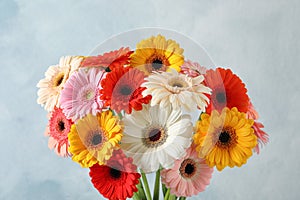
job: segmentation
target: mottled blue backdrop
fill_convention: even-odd
[[[11,200],[19,199],[26,200],[89,200],[101,198],[90,182],[87,170],[82,169],[70,160],[57,157],[47,146],[47,139],[43,134],[47,122],[46,113],[36,102],[37,94],[36,83],[42,78],[48,66],[57,63],[61,55],[88,55],[95,46],[113,35],[139,27],[158,27],[172,29],[190,37],[205,47],[216,64],[231,67],[246,83],[253,101],[270,136],[270,143],[261,152],[259,156],[254,155],[243,168],[226,169],[221,173],[215,172],[210,187],[194,199],[217,200],[240,200],[244,199],[271,200],[283,199],[294,200],[300,199],[299,185],[300,171],[300,134],[299,105],[300,94],[299,67],[300,59],[300,37],[300,1],[295,0],[243,1],[237,0],[223,1],[219,0],[205,1],[194,0],[190,1],[170,0],[161,1],[147,0],[130,1],[70,0],[0,0],[0,96],[0,161],[0,199]]]

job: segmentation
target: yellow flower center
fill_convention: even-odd
[[[64,73],[59,73],[56,77],[54,81],[54,87],[57,87],[61,85],[63,81],[64,77]]]

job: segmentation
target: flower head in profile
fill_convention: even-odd
[[[199,156],[204,158],[207,160],[207,164],[211,167],[216,166],[219,171],[223,170],[227,166],[232,167],[237,166],[239,167],[247,162],[248,158],[252,155],[252,150],[257,144],[257,138],[254,133],[253,127],[253,120],[246,118],[246,114],[240,112],[235,108],[230,109],[226,107],[222,111],[221,113],[215,110],[210,114],[201,114],[201,120],[197,122],[196,128],[196,132],[194,135],[194,142],[197,146],[196,149],[199,153]]]
[[[133,163],[145,172],[148,173],[158,170],[160,166],[166,168],[170,168],[174,165],[174,160],[182,157],[185,153],[185,149],[190,146],[193,129],[190,116],[188,115],[182,114],[181,110],[173,110],[170,108],[161,109],[157,106],[152,107],[146,104],[141,111],[133,111],[131,115],[125,115],[123,120],[124,126],[124,135],[121,141],[121,147],[126,155],[133,158]]]
[[[204,75],[205,74],[207,69],[199,64],[200,63],[190,61],[190,60],[186,61],[184,63],[181,67],[181,71],[180,72],[187,75],[191,77],[196,77],[200,75]]]
[[[143,97],[142,92],[146,89],[140,85],[144,82],[144,77],[145,77],[144,73],[134,68],[127,67],[125,68],[121,68],[116,68],[108,73],[106,77],[101,83],[103,89],[100,91],[102,100],[105,101],[105,105],[118,112],[123,110],[127,113],[131,113],[132,109],[137,110],[141,110],[143,104],[148,104],[152,96],[147,96]]]
[[[112,155],[113,151],[117,146],[122,136],[122,128],[115,116],[113,116],[111,111],[106,111],[97,114],[97,117],[90,114],[86,115],[83,119],[78,120],[76,124],[72,125],[71,130],[68,136],[70,145],[69,150],[72,155],[72,160],[79,163],[83,167],[90,167],[97,163],[101,165],[105,164],[106,161],[109,160]]]
[[[96,67],[100,68],[105,69],[109,68],[109,70],[113,70],[114,68],[126,65],[130,64],[129,63],[129,58],[133,51],[129,51],[131,50],[127,47],[127,48],[122,47],[118,50],[113,51],[106,53],[105,53],[102,55],[94,56],[90,56],[85,58],[81,65],[81,67]]]
[[[125,156],[121,149],[114,151],[112,156],[106,165],[101,165],[97,164],[93,165],[90,169],[90,173],[91,180],[94,186],[104,197],[112,200],[116,199],[120,200],[124,200],[133,196],[134,192],[137,192],[138,190],[136,186],[139,182],[140,174],[136,172],[136,166],[132,163],[132,159]]]
[[[38,92],[38,96],[37,103],[42,105],[48,112],[52,111],[55,107],[60,107],[59,101],[60,95],[60,93],[63,88],[65,83],[69,77],[69,75],[73,73],[79,66],[83,58],[84,57],[78,56],[67,56],[65,57],[61,57],[58,65],[54,65],[49,67],[45,74],[45,78],[39,81],[37,85],[38,89],[39,88]]]
[[[148,95],[152,95],[151,105],[153,106],[158,104],[162,108],[166,107],[167,105],[171,104],[174,109],[179,109],[183,106],[186,110],[190,111],[199,107],[204,112],[206,107],[209,100],[206,95],[210,93],[210,89],[202,84],[204,77],[200,75],[194,78],[181,74],[174,70],[171,70],[171,72],[160,72],[162,73],[155,72],[144,79],[147,81],[141,85],[147,89],[142,92],[144,96]]]
[[[63,90],[62,89],[60,101],[61,107],[66,116],[74,121],[80,119],[89,113],[96,115],[96,113],[101,111],[104,105],[103,101],[100,99],[100,95],[99,91],[101,88],[101,81],[105,76],[106,73],[96,68],[90,68],[88,71],[81,69],[73,74],[66,83]]]
[[[183,54],[183,50],[175,41],[170,39],[166,40],[165,36],[159,35],[153,36],[147,39],[143,40],[139,43],[137,45],[136,51],[131,55],[130,60],[131,66],[135,67],[141,70],[147,75],[151,74],[154,71],[166,71],[172,68],[176,70],[176,71],[180,71],[180,66],[183,64],[184,60]]]
[[[212,93],[210,96],[210,103],[207,108],[206,113],[210,114],[212,110],[216,110],[220,112],[226,107],[231,108],[235,107],[241,112],[247,112],[249,107],[249,98],[247,94],[247,90],[244,83],[242,81],[237,75],[233,74],[231,70],[229,69],[218,68],[214,70],[211,69],[206,72],[204,84],[208,87],[212,89]]]
[[[258,142],[255,148],[254,149],[254,153],[255,151],[258,155],[260,152],[260,148],[261,148],[268,143],[269,139],[269,135],[261,129],[265,128],[263,127],[265,126],[261,123],[257,121],[259,117],[258,113],[255,109],[252,103],[250,101],[249,109],[247,113],[247,117],[251,119],[255,120],[252,128],[254,129],[254,133],[257,137]]]
[[[67,119],[60,108],[55,107],[53,111],[51,112],[50,117],[49,123],[47,128],[46,135],[49,136],[48,147],[55,150],[56,154],[62,157],[68,157],[70,154],[68,150],[69,145],[68,138],[68,134],[70,131],[71,127],[73,123],[70,119]]]
[[[180,159],[176,160],[173,168],[169,169],[165,169],[161,171],[162,183],[166,184],[166,187],[171,189],[171,194],[175,194],[177,196],[182,196],[186,197],[196,195],[201,192],[205,190],[206,186],[209,185],[213,170],[213,168],[209,167],[206,163],[205,159],[198,157],[198,154],[193,146],[187,149],[187,154]]]

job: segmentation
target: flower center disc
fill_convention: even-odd
[[[154,129],[150,131],[149,136],[149,140],[153,142],[158,141],[161,137],[161,131],[158,129]]]
[[[92,138],[92,139],[91,143],[95,146],[101,144],[102,140],[102,135],[98,134],[95,134]]]
[[[220,103],[225,103],[226,101],[226,94],[225,96],[224,92],[218,92],[216,95],[216,100]]]
[[[191,159],[187,159],[183,161],[179,169],[180,174],[185,178],[189,178],[193,176],[196,172],[196,164],[194,160]]]
[[[55,81],[55,84],[53,84],[57,87],[61,85],[63,81],[64,77],[64,74],[62,73],[58,75]]]
[[[162,128],[157,128],[152,127],[145,129],[145,138],[143,138],[143,142],[145,146],[152,148],[153,148],[157,147],[161,145],[165,142],[167,138],[167,134],[166,134],[164,129]]]
[[[115,179],[117,179],[121,177],[121,171],[119,171],[119,170],[114,168],[110,168],[110,171],[109,172],[111,177]]]
[[[63,131],[65,130],[65,125],[64,121],[60,120],[58,123],[58,130],[62,132]]]
[[[230,140],[230,134],[229,133],[225,131],[226,132],[221,132],[221,133],[219,137],[219,141],[224,144],[228,143]]]
[[[229,148],[236,143],[236,135],[234,129],[230,127],[228,127],[223,129],[218,137],[217,141],[217,145],[222,148]]]
[[[86,94],[86,99],[88,100],[92,100],[90,99],[94,98],[95,95],[93,91],[88,91]]]
[[[152,62],[152,68],[156,71],[162,68],[163,64],[163,62],[159,59],[154,59]]]
[[[121,86],[120,92],[122,95],[126,95],[126,96],[131,94],[132,93],[132,89],[128,86],[123,86],[122,88]]]

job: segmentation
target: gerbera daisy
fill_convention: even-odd
[[[138,190],[136,186],[139,182],[140,174],[136,172],[136,166],[132,164],[132,158],[127,158],[121,150],[115,150],[112,156],[106,165],[101,165],[97,164],[93,165],[90,169],[90,174],[91,180],[94,186],[99,192],[101,194],[106,198],[113,200],[124,200],[127,198],[131,198],[136,191]]]
[[[257,144],[257,138],[254,133],[253,127],[253,120],[246,118],[246,114],[240,112],[235,108],[230,109],[226,107],[220,113],[216,111],[212,111],[211,115],[205,113],[201,115],[201,120],[197,122],[196,127],[196,132],[194,135],[194,142],[197,146],[196,150],[198,151],[200,157],[204,157],[207,161],[208,165],[212,167],[216,166],[219,171],[223,170],[227,166],[232,167],[236,166],[240,166],[246,163],[248,158],[252,155],[252,150]]]
[[[105,163],[111,156],[114,149],[118,144],[121,139],[122,135],[122,129],[118,122],[117,117],[113,116],[111,111],[106,111],[97,114],[97,117],[90,114],[87,115],[83,118],[77,121],[76,125],[72,125],[71,130],[68,136],[70,145],[69,150],[72,155],[72,160],[79,163],[83,167],[90,167],[97,163],[101,165]]]
[[[165,169],[161,171],[162,183],[166,184],[166,187],[171,189],[170,192],[177,196],[182,196],[186,197],[196,195],[200,192],[204,191],[207,185],[209,185],[213,170],[213,168],[209,167],[206,162],[203,158],[199,158],[198,155],[193,146],[187,149],[187,154],[183,158],[176,160],[173,169]]]
[[[129,63],[129,56],[133,53],[128,47],[126,48],[123,47],[118,50],[113,51],[96,56],[92,56],[85,58],[81,65],[81,67],[99,67],[105,69],[106,69],[108,66],[110,71],[111,70],[117,67],[118,67],[130,64]]]
[[[153,106],[159,104],[162,109],[171,103],[174,109],[179,109],[182,105],[186,110],[190,111],[197,108],[197,105],[204,112],[207,105],[208,99],[205,94],[210,94],[210,89],[202,84],[204,77],[200,75],[194,78],[181,74],[174,70],[170,72],[164,72],[160,73],[156,72],[144,79],[147,81],[143,83],[142,86],[148,88],[141,93],[145,96],[148,95],[152,95],[151,105]]]
[[[212,89],[212,93],[210,97],[210,103],[207,108],[206,112],[209,114],[212,110],[216,110],[220,112],[224,107],[232,108],[235,107],[241,112],[247,112],[249,105],[249,98],[247,94],[247,90],[245,87],[245,85],[237,75],[233,74],[231,70],[229,69],[218,68],[215,70],[208,70],[205,75],[204,84],[208,87]]]
[[[67,118],[71,119],[75,121],[85,116],[86,114],[91,113],[94,115],[102,109],[104,104],[102,100],[100,99],[100,95],[99,91],[101,88],[100,81],[104,78],[106,73],[96,68],[91,68],[86,72],[85,70],[81,69],[73,74],[69,79],[64,86],[64,88],[61,93],[60,103],[63,110]]]
[[[171,40],[166,40],[164,36],[158,35],[155,37],[153,36],[145,40],[143,40],[139,43],[137,45],[136,51],[132,54],[130,60],[131,66],[136,67],[141,70],[147,75],[151,74],[151,72],[156,71],[166,71],[171,68],[175,69],[176,71],[180,71],[180,66],[183,64],[184,60],[183,54],[183,50],[175,41]]]
[[[70,155],[68,151],[69,144],[68,141],[68,134],[70,131],[71,126],[73,123],[71,120],[67,119],[60,108],[55,107],[51,115],[47,129],[46,134],[49,138],[48,142],[48,146],[50,149],[54,149],[58,156],[66,157]]]
[[[250,100],[248,109],[247,114],[246,112],[248,118],[250,119],[257,120],[259,118],[259,114],[258,113],[255,109],[251,101]]]
[[[180,158],[185,155],[185,150],[191,144],[191,140],[193,129],[190,116],[182,114],[181,110],[173,110],[170,108],[160,109],[159,106],[150,107],[149,105],[145,105],[141,111],[133,111],[131,115],[125,115],[123,122],[124,122],[124,135],[121,141],[121,146],[124,152],[128,156],[133,158],[133,162],[146,173],[149,173],[158,170],[160,166],[166,168],[170,168],[174,164],[174,160]]]
[[[247,113],[247,117],[250,119],[251,119],[255,120],[252,128],[254,129],[254,134],[257,136],[258,142],[255,148],[254,149],[254,153],[255,151],[258,155],[261,147],[268,143],[269,139],[269,135],[261,129],[265,127],[264,126],[262,123],[256,121],[259,117],[258,113],[255,109],[252,103],[250,101],[249,105],[249,108]]]
[[[140,87],[144,80],[144,73],[134,68],[126,67],[127,68],[119,67],[121,68],[116,68],[109,73],[108,73],[106,77],[101,83],[103,89],[99,92],[103,95],[100,98],[105,101],[105,105],[110,107],[117,112],[123,110],[127,113],[132,113],[132,108],[136,110],[142,110],[142,104],[146,104],[150,102],[151,96],[147,96],[143,97],[141,93],[146,89],[144,87]]]
[[[252,128],[254,129],[254,133],[257,137],[258,142],[254,149],[254,150],[258,155],[260,152],[260,148],[268,143],[269,139],[269,135],[261,129],[265,127],[264,126],[262,123],[254,121],[253,127]]]
[[[55,106],[60,108],[59,103],[60,93],[66,81],[71,73],[78,68],[83,58],[84,57],[78,56],[67,56],[65,57],[61,57],[61,58],[58,65],[50,66],[46,72],[45,74],[45,78],[39,81],[37,85],[38,89],[39,88],[38,92],[38,96],[37,103],[43,105],[44,107],[48,112],[53,110]]]
[[[205,74],[207,69],[199,64],[200,63],[190,61],[190,60],[186,61],[184,63],[181,67],[181,71],[180,72],[187,75],[191,77],[196,77],[200,75],[204,75]]]

